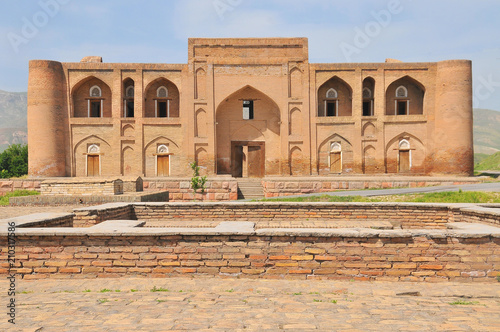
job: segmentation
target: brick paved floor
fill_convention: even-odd
[[[117,279],[70,279],[58,280],[16,281],[16,326],[7,323],[6,306],[9,300],[7,294],[8,280],[0,281],[0,302],[4,312],[1,316],[0,331],[165,331],[175,330],[180,331],[206,330],[225,331],[275,331],[279,330],[302,331],[316,330],[323,331],[500,331],[500,283],[400,283],[376,282],[271,280],[204,278],[139,279],[134,278]],[[152,292],[155,287],[160,291]]]

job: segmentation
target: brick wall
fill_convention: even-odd
[[[189,275],[232,276],[251,278],[274,278],[384,280],[421,281],[495,281],[500,272],[500,239],[488,236],[473,238],[447,237],[443,238],[421,237],[348,237],[274,236],[262,234],[235,236],[224,235],[206,236],[199,235],[125,236],[29,236],[17,235],[16,240],[16,272],[26,279],[57,278],[72,278],[137,276],[160,277]],[[1,237],[0,243],[2,262],[0,266],[0,273],[5,275],[8,271],[6,237]]]
[[[367,203],[294,203],[282,202],[278,203],[270,202],[261,203],[257,202],[235,203],[222,203],[205,204],[193,203],[170,203],[166,205],[145,205],[139,204],[135,205],[135,214],[138,220],[167,220],[171,219],[180,220],[209,220],[232,221],[250,221],[254,222],[274,220],[327,220],[333,223],[337,220],[389,220],[405,229],[417,228],[432,229],[445,228],[449,218],[449,210],[447,205],[442,204],[426,205],[411,203],[386,204],[382,203],[375,204]]]
[[[16,190],[26,189],[27,190],[35,190],[40,191],[40,185],[41,181],[40,180],[28,179],[16,180],[18,179],[0,179],[0,196],[1,196],[8,192],[12,192]]]
[[[111,203],[103,205],[78,209],[76,209],[73,211],[75,215],[73,223],[74,227],[90,227],[100,223],[107,220],[134,220],[136,219],[133,207],[134,206],[129,204],[123,203]]]
[[[452,185],[471,184],[481,182],[476,178],[446,179],[423,177],[413,179],[409,178],[403,179],[377,179],[374,177],[371,179],[356,180],[352,179],[330,179],[326,178],[320,179],[311,178],[305,179],[286,179],[282,178],[276,179],[263,179],[262,184],[264,191],[265,198],[270,198],[280,196],[296,195],[310,193],[318,193],[329,192],[339,190],[353,190],[376,189],[403,188],[411,188],[432,186],[445,185]]]
[[[46,196],[51,195],[80,195],[78,196],[87,195],[91,196],[94,195],[114,195],[123,194],[123,181],[119,179],[114,179],[110,180],[94,178],[72,178],[68,179],[46,180],[41,183],[41,194]]]
[[[145,178],[143,183],[145,191],[154,190],[169,190],[169,201],[193,201],[195,198],[199,201],[222,201],[237,200],[238,196],[237,193],[238,189],[236,181],[232,179],[218,180],[213,180],[209,179],[206,184],[205,195],[198,194],[194,194],[190,186],[190,179],[185,178],[183,179],[169,179]]]

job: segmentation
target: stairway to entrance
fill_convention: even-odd
[[[238,179],[238,199],[259,199],[264,198],[264,194],[261,179],[246,179],[242,180]]]

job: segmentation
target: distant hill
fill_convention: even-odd
[[[483,109],[474,109],[474,153],[482,153],[490,155],[500,150],[500,112]]]
[[[488,170],[492,170],[490,171],[496,170],[500,170],[500,152],[497,152],[497,153],[490,155],[483,159],[478,163],[476,163],[474,169],[483,171]]]
[[[0,90],[0,152],[6,149],[11,144],[27,144],[27,92],[22,92],[18,93],[12,92],[8,92]]]
[[[11,144],[27,143],[27,92],[8,92],[0,90],[0,152],[7,148]],[[484,109],[474,109],[474,153],[479,154],[491,155],[500,150],[500,112]],[[476,163],[482,158],[487,158],[483,155],[476,155]]]

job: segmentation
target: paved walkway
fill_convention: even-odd
[[[6,313],[1,315],[0,331],[28,331],[32,332],[65,331],[186,331],[201,330],[224,331],[275,331],[279,330],[308,331],[500,331],[500,283],[483,284],[479,283],[410,283],[330,281],[266,280],[208,278],[135,279],[124,278],[120,279],[100,279],[16,281],[16,323],[15,327],[8,323]],[[8,281],[0,281],[1,306],[6,312]]]

